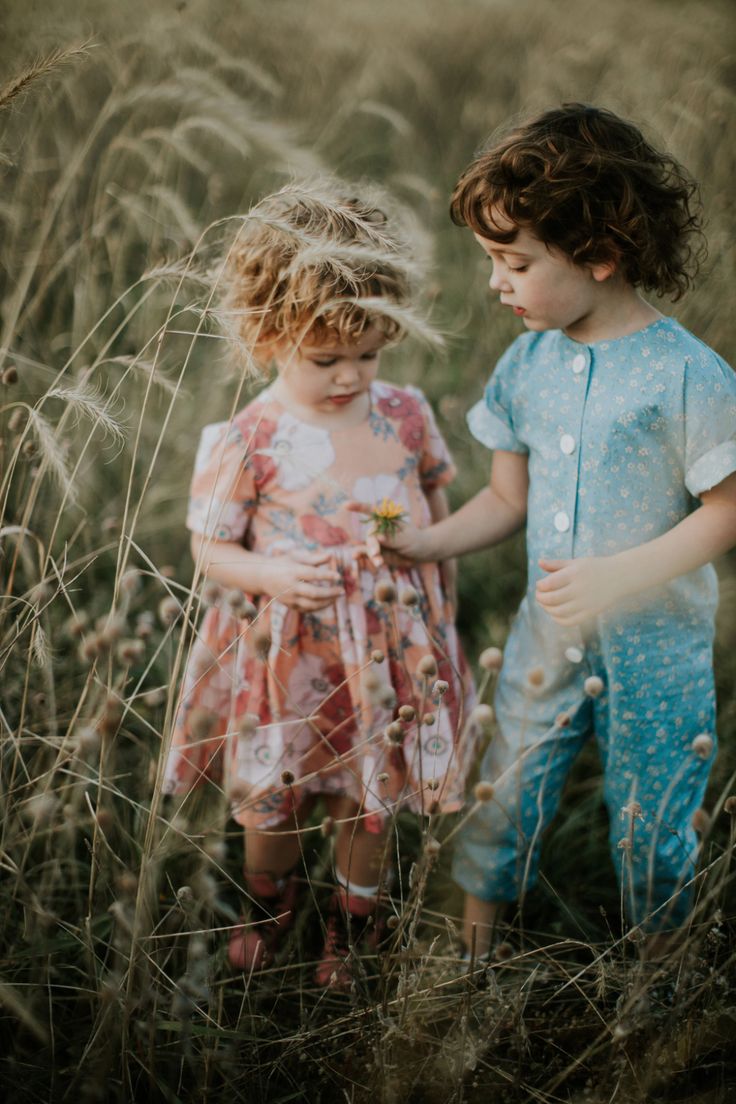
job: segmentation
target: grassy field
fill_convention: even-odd
[[[304,838],[314,902],[300,920],[290,953],[257,985],[227,974],[221,932],[239,912],[240,838],[220,798],[201,795],[174,811],[161,798],[158,768],[188,637],[182,626],[198,609],[183,517],[193,453],[201,424],[222,418],[252,388],[228,348],[217,306],[217,261],[236,221],[257,197],[293,176],[333,170],[352,180],[378,179],[414,212],[417,247],[432,256],[425,306],[447,342],[442,354],[410,340],[386,357],[386,378],[420,384],[435,404],[461,473],[451,493],[459,504],[487,479],[488,454],[469,440],[463,417],[517,326],[488,299],[486,268],[470,235],[450,225],[446,207],[453,181],[478,145],[509,116],[564,99],[595,101],[630,117],[683,160],[702,184],[711,257],[694,291],[668,311],[736,364],[736,313],[730,308],[734,267],[734,17],[727,2],[479,0],[334,3],[328,0],[77,3],[12,1],[0,34],[5,90],[0,96],[0,585],[0,779],[3,807],[0,847],[0,1084],[12,1104],[62,1100],[312,1102],[572,1102],[725,1101],[736,1088],[736,895],[731,867],[736,821],[723,807],[736,788],[736,560],[724,560],[716,656],[721,744],[704,815],[699,907],[686,947],[652,972],[622,927],[593,750],[577,763],[544,850],[542,884],[515,921],[493,966],[461,976],[454,954],[459,898],[448,879],[449,844],[434,850],[458,825],[397,823],[405,857],[397,895],[400,922],[383,961],[368,958],[350,996],[317,992],[310,981],[327,887],[328,852],[317,823]],[[459,622],[471,657],[490,644],[502,646],[524,583],[523,544],[518,540],[462,563]]]

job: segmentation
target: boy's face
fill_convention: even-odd
[[[549,247],[526,228],[519,228],[516,238],[507,245],[474,234],[479,245],[491,260],[493,268],[489,284],[491,290],[499,293],[501,305],[510,307],[530,331],[561,329],[571,338],[582,341],[591,340],[603,306],[603,282],[613,273],[612,265],[577,265],[555,247]],[[512,224],[496,214],[495,221],[501,230],[511,229]]]

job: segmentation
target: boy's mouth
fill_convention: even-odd
[[[513,312],[518,316],[522,316],[526,313],[525,308],[517,306],[513,306]]]
[[[345,405],[351,402],[356,398],[358,393],[354,392],[346,395],[335,395],[329,397],[329,401],[336,405]]]

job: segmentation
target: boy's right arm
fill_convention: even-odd
[[[237,542],[215,540],[193,531],[191,539],[191,552],[196,565],[203,574],[226,587],[240,590],[251,595],[265,594],[277,599],[288,607],[303,611],[314,611],[327,606],[343,593],[339,575],[333,568],[326,566],[330,558],[329,548],[316,552],[296,552],[291,556],[266,557],[249,551]]]
[[[402,559],[418,562],[432,562],[441,561],[499,543],[521,529],[526,519],[528,490],[528,454],[501,450],[494,451],[489,485],[479,492],[457,511],[441,521],[422,529],[404,524],[391,540],[381,539],[382,551],[395,554]],[[363,512],[370,512],[371,507],[363,505]],[[357,509],[359,504],[352,504],[350,508]]]

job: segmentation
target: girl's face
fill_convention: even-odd
[[[474,234],[480,246],[491,260],[493,268],[489,284],[492,291],[499,293],[501,305],[510,307],[530,331],[561,329],[571,338],[582,341],[590,340],[604,318],[609,304],[605,282],[613,274],[614,266],[610,263],[598,265],[577,265],[555,247],[549,247],[525,228],[519,228],[516,238],[508,246]],[[497,218],[497,225],[506,230],[503,219]]]
[[[274,352],[279,374],[278,387],[290,403],[306,412],[338,420],[351,420],[354,415],[367,412],[370,402],[368,388],[377,375],[381,350],[385,343],[385,336],[375,328],[369,328],[355,343],[343,345],[334,344],[310,345],[308,341],[297,347],[281,346]]]

